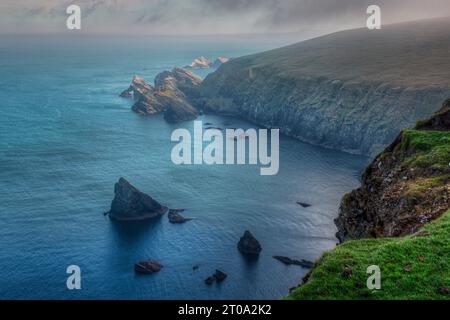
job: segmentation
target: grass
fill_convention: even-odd
[[[390,300],[405,299],[410,300],[427,299],[450,300],[450,295],[444,291],[450,289],[450,210],[440,218],[426,225],[421,232],[423,236],[409,236],[401,238],[366,239],[346,242],[332,251],[325,254],[318,262],[315,268],[310,275],[307,283],[294,291],[285,299],[292,300],[297,299],[301,300],[318,299],[336,300],[361,299],[385,299]],[[381,290],[369,290],[366,285],[367,278],[371,275],[366,274],[367,266],[376,265],[381,268]],[[341,275],[345,267],[350,267],[352,271],[352,276],[347,278]]]
[[[402,142],[399,146],[400,150],[395,150],[401,152],[406,157],[403,162],[412,167],[427,168],[442,170],[448,169],[450,164],[450,131],[430,131],[408,130],[404,130]]]

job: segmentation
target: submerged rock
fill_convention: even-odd
[[[147,194],[143,193],[133,186],[124,178],[120,178],[119,182],[115,183],[115,197],[111,204],[111,208],[108,215],[113,219],[121,221],[127,221],[151,219],[162,215],[167,211],[167,207],[161,205]]]
[[[215,282],[220,283],[224,281],[227,277],[228,275],[225,273],[217,269],[216,269],[215,273],[211,276],[206,279],[205,280],[205,284],[210,285],[211,285]]]
[[[150,260],[148,261],[142,261],[135,264],[135,272],[141,274],[152,274],[158,272],[162,269],[163,266],[158,262],[154,260]]]
[[[238,250],[242,253],[248,255],[259,255],[262,249],[260,244],[256,238],[252,235],[250,231],[246,230],[244,234],[240,239],[237,246]]]
[[[192,220],[192,218],[186,218],[179,214],[179,212],[183,212],[185,210],[183,209],[170,209],[169,211],[168,218],[170,223],[177,224],[181,224]]]
[[[300,266],[304,268],[311,268],[314,266],[314,262],[308,261],[303,259],[301,260],[297,260],[282,256],[273,256],[273,258],[281,262],[286,265],[296,265]]]
[[[206,279],[205,280],[205,284],[210,285],[212,285],[216,280],[214,276],[211,276]]]
[[[296,203],[304,208],[307,208],[312,206],[313,205],[306,203],[302,202],[298,202]]]
[[[216,271],[214,275],[214,277],[218,283],[222,282],[223,281],[227,278],[228,275],[225,273],[217,269],[216,270]]]

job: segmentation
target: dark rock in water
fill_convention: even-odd
[[[112,202],[109,214],[112,219],[123,221],[134,221],[155,218],[162,215],[167,211],[167,207],[163,206],[146,194],[141,192],[133,186],[126,180],[124,178],[120,178],[119,182],[115,184],[115,197]]]
[[[274,256],[273,258],[281,262],[286,265],[296,265],[300,266],[304,268],[312,268],[314,265],[314,263],[310,261],[304,260],[297,260],[282,256]]]
[[[186,99],[186,98],[182,96],[172,95],[167,94],[165,95],[159,95],[159,100],[162,101],[162,104],[168,106],[164,114],[164,118],[167,122],[172,123],[177,123],[185,121],[195,120],[198,117],[199,113]]]
[[[213,276],[208,277],[205,281],[205,284],[210,285],[212,285],[216,280],[217,279]]]
[[[169,209],[168,219],[169,217],[169,222],[175,224],[181,224],[189,221],[193,219],[191,218],[186,218],[179,214],[178,212],[182,212],[185,210],[183,209],[175,209],[171,209],[170,211]]]
[[[304,208],[307,208],[312,206],[313,205],[306,203],[302,202],[298,202],[296,203]]]
[[[135,264],[135,272],[141,274],[152,274],[160,271],[161,270],[163,266],[158,262],[153,260],[148,260],[150,261],[142,261]]]
[[[227,277],[227,274],[217,269],[216,268],[215,274],[211,276],[206,279],[205,282],[208,285],[210,285],[214,283],[215,282],[220,283],[224,281]]]
[[[259,255],[262,249],[260,244],[256,238],[247,230],[241,238],[239,242],[238,243],[237,247],[240,252],[247,255]]]
[[[212,126],[213,124],[214,123],[207,122],[202,125],[207,126]]]
[[[199,269],[199,265],[194,265],[196,266],[193,266],[192,270],[193,268],[193,271],[195,271]]]
[[[124,90],[120,95],[120,97],[127,98],[132,98],[132,93],[128,90]]]
[[[227,278],[227,274],[221,271],[216,269],[216,273],[215,271],[214,277],[218,283],[222,282],[223,281]]]

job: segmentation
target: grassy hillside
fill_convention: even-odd
[[[206,112],[236,115],[263,126],[279,128],[285,134],[307,142],[345,151],[373,156],[390,144],[402,129],[411,127],[420,119],[428,118],[436,111],[435,107],[450,95],[450,19],[433,19],[385,26],[380,30],[372,31],[365,28],[339,32],[270,51],[238,58],[223,65],[215,72],[207,76],[200,87],[201,97],[196,104]]]
[[[229,64],[225,64],[222,68],[253,68],[257,70],[268,68],[273,73],[285,78],[296,78],[306,76],[321,77],[348,82],[354,81],[359,82],[366,81],[382,83],[405,87],[442,86],[450,88],[450,80],[449,76],[450,62],[448,55],[450,51],[450,18],[441,18],[387,25],[380,30],[375,31],[365,28],[343,31],[305,41],[285,47],[236,59]]]
[[[334,250],[324,255],[310,275],[307,283],[294,291],[287,299],[445,299],[450,300],[450,210],[439,219],[425,226],[418,234],[400,238],[373,239],[349,241],[339,246]],[[367,277],[366,270],[369,265],[378,265],[381,269],[381,290],[369,290],[366,285]],[[352,275],[348,277],[342,276],[345,268],[352,271]]]

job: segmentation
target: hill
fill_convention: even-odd
[[[269,127],[279,127],[283,133],[307,142],[360,154],[375,155],[391,142],[402,128],[412,126],[418,119],[427,118],[435,111],[431,106],[435,106],[450,95],[450,19],[433,19],[385,26],[380,30],[359,29],[339,32],[270,51],[235,59],[223,65],[215,72],[206,77],[200,87],[203,98],[196,100],[196,106],[207,112],[237,115],[255,123]]]

